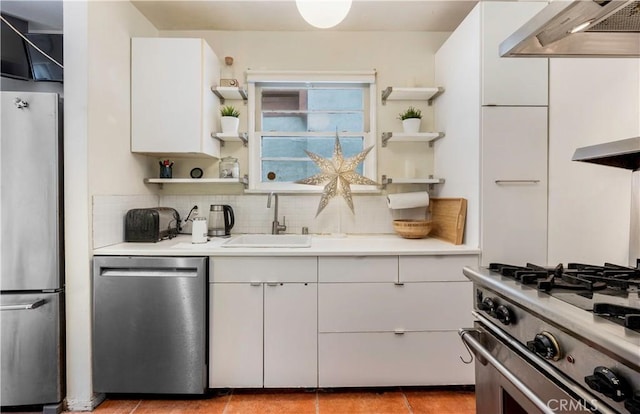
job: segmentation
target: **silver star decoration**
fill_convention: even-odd
[[[354,156],[346,159],[344,158],[339,140],[338,134],[336,133],[333,155],[332,159],[325,159],[314,153],[305,150],[310,159],[321,169],[321,172],[310,177],[296,181],[295,182],[300,184],[319,185],[328,181],[324,188],[317,212],[316,217],[328,204],[331,199],[338,195],[342,196],[353,213],[354,213],[353,201],[350,186],[350,184],[365,185],[377,185],[376,182],[355,172],[356,168],[367,156],[373,146],[366,149]]]

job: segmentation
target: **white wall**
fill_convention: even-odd
[[[91,271],[90,266],[92,254],[91,235],[91,196],[102,192],[135,193],[149,193],[142,184],[146,160],[129,154],[129,36],[154,35],[158,32],[129,2],[116,2],[100,1],[84,2],[64,1],[65,121],[65,198],[66,304],[67,404],[71,410],[89,410],[97,403],[92,391],[91,351]]]
[[[549,173],[549,263],[580,261],[598,264],[606,261],[625,265],[628,259],[628,244],[630,213],[631,172],[627,170],[570,161],[576,148],[640,135],[640,59],[565,59],[555,58],[550,60]]]

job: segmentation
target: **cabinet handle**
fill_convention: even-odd
[[[279,283],[275,282],[267,282],[267,284],[266,282],[267,286],[271,286],[274,287],[279,285]]]
[[[261,286],[262,283],[260,282],[250,282],[250,286]]]
[[[540,182],[540,180],[534,179],[513,179],[509,180],[501,179],[497,179],[499,180],[495,180],[495,184],[511,184],[509,183],[518,184],[536,184]]]
[[[394,282],[395,287],[396,286],[403,287],[404,285],[404,283],[402,282]]]
[[[405,333],[405,331],[400,329],[398,330],[394,330],[394,334],[397,335],[404,335]]]

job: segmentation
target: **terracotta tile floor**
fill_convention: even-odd
[[[475,414],[475,393],[468,388],[457,389],[439,388],[388,388],[382,389],[367,389],[293,390],[235,390],[223,392],[214,392],[204,398],[190,399],[116,399],[108,398],[94,412],[100,414],[264,414]]]

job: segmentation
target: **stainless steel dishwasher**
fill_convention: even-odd
[[[94,392],[108,393],[193,394],[203,394],[207,386],[207,257],[154,257],[96,256],[93,260],[93,369]]]

